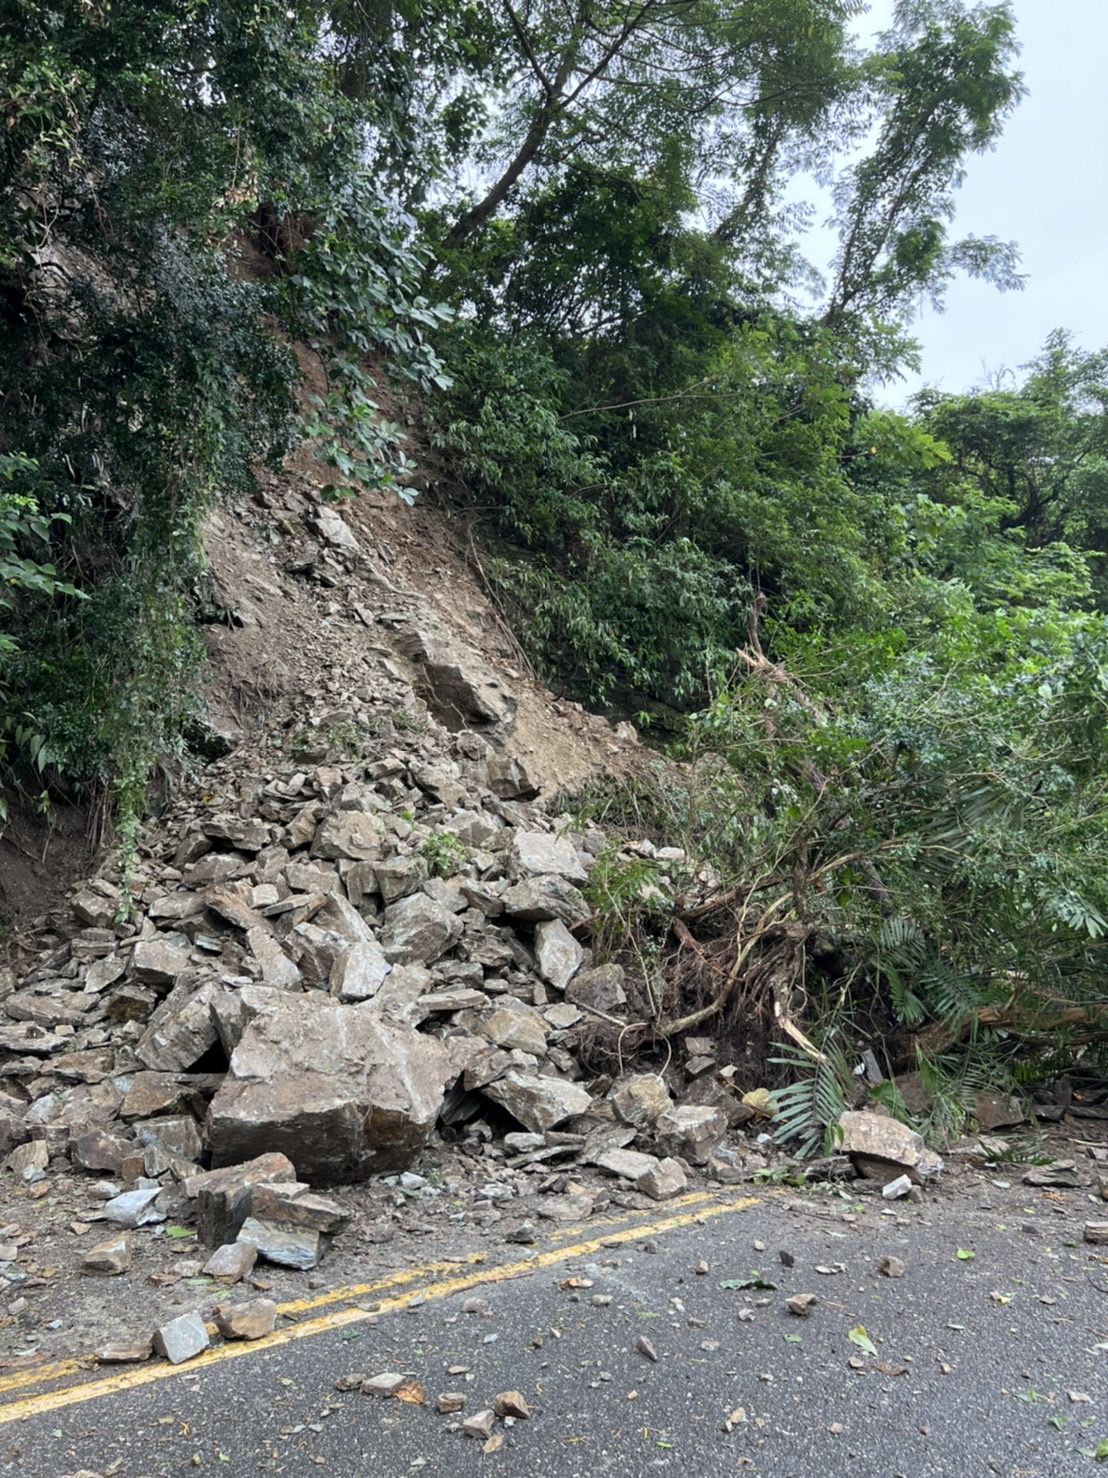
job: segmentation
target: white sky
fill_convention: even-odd
[[[957,278],[950,286],[943,315],[924,307],[915,331],[922,344],[923,376],[887,388],[880,398],[897,405],[922,382],[952,392],[970,389],[1000,369],[1016,369],[1035,355],[1052,328],[1068,328],[1086,350],[1108,345],[1108,125],[1108,0],[1013,0],[1027,95],[1010,120],[995,152],[971,159],[958,202],[952,233],[989,235],[1018,242],[1028,282],[1021,293],[1001,293],[984,282]],[[865,29],[879,31],[888,23],[893,0],[874,0]]]

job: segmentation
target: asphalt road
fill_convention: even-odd
[[[913,1206],[771,1195],[745,1208],[735,1197],[699,1206],[704,1222],[672,1226],[673,1208],[605,1227],[586,1222],[573,1241],[536,1248],[533,1270],[496,1282],[492,1262],[468,1268],[454,1292],[439,1267],[370,1314],[340,1299],[286,1324],[285,1342],[217,1351],[175,1371],[93,1372],[0,1396],[0,1473],[40,1478],[80,1473],[121,1475],[327,1473],[343,1478],[503,1473],[514,1478],[632,1478],[636,1475],[910,1478],[1004,1475],[1008,1478],[1062,1478],[1108,1471],[1089,1455],[1108,1430],[1108,1270],[1079,1238],[1087,1205],[1059,1206],[1018,1185],[1004,1194]],[[489,1452],[434,1409],[438,1392],[463,1391],[468,1415],[512,1387],[527,1397],[532,1417],[494,1428],[503,1444]],[[340,1377],[388,1370],[410,1373],[427,1391],[424,1406],[336,1390]],[[808,1317],[791,1316],[784,1300],[804,1291],[818,1296]],[[904,1275],[890,1279],[876,1270],[885,1255],[903,1260]],[[869,1353],[848,1337],[861,1324],[877,1353]],[[720,1286],[757,1278],[775,1288]],[[503,1260],[518,1260],[523,1248],[504,1247]],[[645,1337],[658,1359],[638,1348]]]

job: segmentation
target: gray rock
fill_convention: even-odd
[[[378,890],[386,905],[417,892],[429,876],[427,862],[420,856],[394,858],[386,862],[375,864],[374,871]]]
[[[336,957],[331,969],[329,983],[331,992],[343,1002],[354,1002],[368,1000],[375,996],[392,968],[376,941],[368,939],[352,944]]]
[[[297,1182],[285,1183],[267,1183],[254,1186],[251,1193],[251,1215],[266,1222],[312,1229],[330,1237],[337,1235],[348,1225],[351,1216],[332,1199],[312,1192],[306,1184]]]
[[[135,945],[131,959],[131,969],[133,977],[140,982],[157,986],[171,985],[189,968],[191,947],[186,939],[178,935],[141,940]]]
[[[525,1128],[537,1133],[545,1132],[575,1115],[588,1112],[592,1101],[587,1091],[576,1084],[565,1080],[542,1076],[529,1077],[514,1069],[482,1088],[484,1094],[506,1110]]]
[[[202,1270],[203,1274],[229,1286],[238,1282],[253,1269],[257,1256],[257,1247],[247,1243],[229,1242],[217,1248],[203,1266]]]
[[[645,1194],[656,1200],[668,1199],[680,1193],[687,1188],[687,1177],[681,1165],[675,1159],[667,1158],[660,1161],[640,1178],[636,1183],[636,1188]]]
[[[654,1126],[656,1143],[664,1155],[680,1157],[692,1164],[706,1164],[712,1153],[725,1136],[728,1128],[726,1116],[720,1109],[706,1105],[683,1105],[673,1107],[663,1112],[657,1119]]]
[[[354,860],[378,859],[386,835],[383,821],[376,814],[364,812],[340,812],[325,819],[316,831],[313,843],[313,854],[323,858],[346,858]]]
[[[300,970],[287,955],[268,927],[256,927],[249,930],[246,937],[248,947],[261,968],[263,983],[275,988],[292,989],[300,984]]]
[[[579,971],[566,988],[566,1000],[574,1005],[610,1014],[619,1014],[628,1002],[623,988],[625,976],[623,968],[616,964],[606,964],[595,968]]]
[[[273,1300],[263,1298],[237,1305],[217,1305],[215,1309],[215,1322],[224,1339],[253,1341],[265,1337],[273,1331],[276,1322],[277,1306]]]
[[[488,784],[495,795],[503,799],[527,799],[539,794],[542,785],[537,775],[530,770],[525,762],[517,756],[491,754],[487,761]]]
[[[502,897],[505,912],[509,917],[531,922],[559,919],[564,923],[571,924],[587,919],[590,914],[588,904],[578,889],[566,879],[555,874],[528,878],[517,883],[505,891]]]
[[[548,1026],[538,1012],[520,1003],[514,1006],[507,1006],[482,1013],[466,1013],[459,1024],[473,1030],[493,1044],[507,1051],[519,1050],[540,1058],[545,1054]]]
[[[535,954],[540,976],[557,990],[565,990],[583,961],[586,952],[561,921],[556,919],[538,923],[535,933]]]
[[[649,1128],[666,1112],[674,1106],[663,1079],[658,1074],[637,1074],[627,1076],[615,1084],[609,1095],[616,1113],[622,1122],[639,1129]]]
[[[308,1270],[318,1264],[322,1248],[321,1234],[316,1229],[273,1223],[249,1216],[238,1231],[237,1242],[254,1247],[259,1255],[269,1262],[299,1270]]]
[[[612,1148],[603,1151],[594,1157],[594,1162],[598,1168],[635,1184],[659,1164],[657,1157],[634,1150],[621,1148]]]
[[[198,1235],[204,1245],[218,1247],[233,1240],[250,1211],[252,1190],[255,1185],[296,1181],[296,1171],[291,1161],[282,1153],[264,1153],[245,1163],[232,1164],[194,1176],[185,1182],[186,1195],[196,1198],[199,1222]]]
[[[195,1312],[181,1316],[159,1327],[152,1338],[154,1351],[176,1365],[196,1357],[209,1347],[209,1339],[202,1317]]]
[[[102,1218],[124,1227],[131,1228],[165,1221],[167,1216],[154,1205],[160,1193],[160,1186],[152,1189],[132,1190],[115,1197],[105,1203],[102,1210]]]
[[[191,1116],[179,1115],[137,1121],[133,1126],[136,1140],[141,1145],[157,1144],[174,1156],[182,1160],[194,1162],[199,1160],[203,1150],[202,1140],[196,1122]],[[94,1167],[116,1171],[116,1167],[106,1165]]]
[[[154,1013],[146,1030],[135,1047],[135,1055],[146,1068],[162,1071],[180,1071],[192,1067],[217,1040],[217,1030],[212,1011],[213,1004],[224,992],[218,981],[209,980],[196,988],[186,979],[179,982]]]
[[[895,1178],[895,1171],[904,1170],[915,1184],[920,1184],[932,1179],[944,1168],[942,1159],[927,1148],[921,1136],[895,1119],[867,1111],[846,1111],[840,1117],[840,1151],[851,1156],[865,1173],[875,1178],[889,1180]]]
[[[576,882],[586,882],[588,875],[571,843],[566,837],[558,837],[549,832],[516,830],[513,836],[510,858],[512,871],[517,880],[538,876],[554,874]]]
[[[380,945],[387,959],[394,964],[431,964],[448,951],[462,934],[462,924],[456,915],[423,893],[416,893],[398,900],[386,909],[380,936]]]
[[[398,633],[398,642],[403,655],[414,665],[416,690],[437,719],[451,730],[494,729],[505,735],[513,726],[517,702],[475,652],[460,643],[429,617],[422,615],[419,624]]]
[[[209,1108],[209,1137],[215,1165],[230,1164],[270,1149],[285,1152],[307,1180],[326,1184],[361,1180],[380,1170],[403,1169],[424,1146],[440,1110],[450,1071],[448,1056],[434,1039],[386,1021],[371,1006],[324,1005],[305,1010],[297,996],[289,1003],[250,1023],[232,1057],[229,1072]]]

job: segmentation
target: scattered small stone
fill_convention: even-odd
[[[446,1414],[451,1414],[463,1411],[467,1400],[465,1394],[460,1392],[443,1392],[436,1398],[436,1408],[439,1413]]]
[[[383,1398],[392,1398],[403,1387],[407,1378],[404,1374],[397,1372],[383,1372],[375,1376],[366,1378],[362,1383],[361,1390],[363,1394]]]
[[[94,1357],[98,1363],[110,1364],[139,1363],[150,1359],[153,1352],[153,1344],[151,1338],[129,1342],[109,1343],[98,1348],[94,1353]]]
[[[817,1296],[812,1293],[808,1292],[795,1295],[787,1299],[786,1306],[789,1312],[798,1317],[807,1317],[818,1301]]]
[[[500,1393],[495,1397],[493,1407],[496,1416],[503,1418],[528,1419],[531,1415],[531,1410],[526,1400],[520,1392],[515,1390],[508,1390]]]
[[[899,1278],[903,1276],[906,1270],[905,1263],[900,1259],[892,1255],[882,1257],[877,1264],[878,1273],[889,1278]]]
[[[461,1430],[465,1436],[484,1442],[491,1436],[495,1420],[495,1414],[491,1408],[487,1408],[471,1415],[462,1422]]]
[[[659,1357],[653,1344],[645,1335],[641,1335],[637,1338],[635,1347],[637,1351],[645,1356],[650,1362],[657,1362]]]
[[[1098,1245],[1108,1244],[1108,1221],[1087,1221],[1084,1226],[1083,1236],[1086,1243]]]
[[[111,1275],[121,1274],[130,1268],[132,1259],[132,1249],[130,1239],[126,1232],[121,1232],[89,1249],[82,1260],[82,1266],[86,1271]]]

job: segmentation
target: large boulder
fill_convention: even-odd
[[[295,1163],[300,1174],[313,1184],[361,1181],[374,1173],[406,1168],[424,1146],[442,1105],[444,1089],[452,1074],[448,1056],[439,1043],[362,1006],[322,1004],[306,1007],[303,998],[293,998],[250,1022],[232,1056],[228,1075],[212,1102],[209,1114],[209,1134],[214,1166],[227,1165],[269,1152],[283,1152]]]
[[[906,1172],[913,1182],[919,1184],[931,1180],[942,1171],[943,1160],[928,1148],[919,1134],[893,1118],[870,1111],[846,1111],[839,1118],[840,1150],[850,1156],[858,1170],[869,1178],[888,1182]]]
[[[518,700],[506,690],[498,677],[471,648],[461,643],[440,624],[425,616],[397,634],[397,645],[413,667],[416,690],[438,720],[453,731],[478,729],[504,736],[511,732]]]

